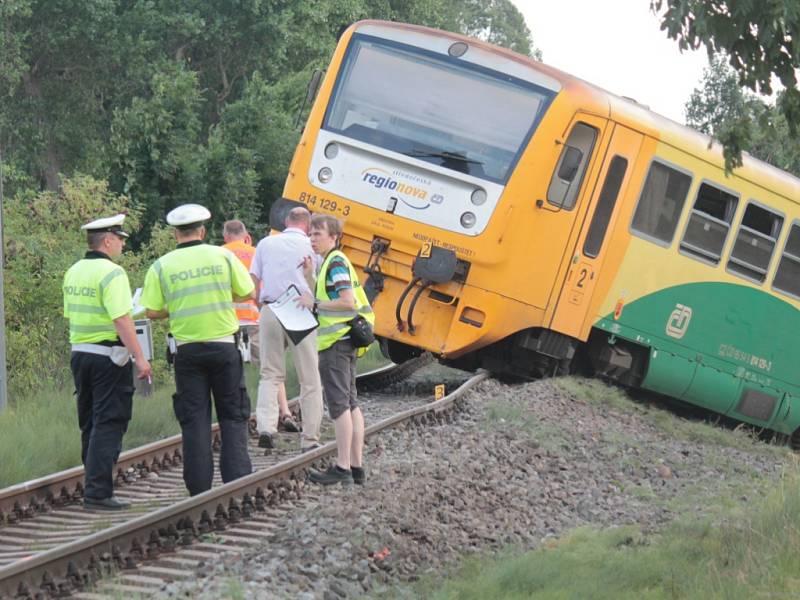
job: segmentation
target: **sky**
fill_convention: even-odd
[[[660,30],[658,17],[650,12],[650,0],[512,0],[523,15],[531,32],[534,46],[542,51],[544,63],[581,78],[618,95],[630,97],[654,111],[681,123],[685,123],[684,106],[694,89],[699,85],[707,59],[705,49],[681,53],[676,42],[667,38],[666,33]]]

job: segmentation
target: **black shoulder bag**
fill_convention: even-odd
[[[350,327],[350,331],[349,333],[351,342],[355,348],[362,348],[370,346],[375,340],[375,338],[372,326],[366,318],[360,315],[358,315],[347,323]]]

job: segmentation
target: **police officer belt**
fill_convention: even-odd
[[[110,357],[114,347],[97,344],[87,343],[81,343],[77,344],[73,344],[71,348],[73,352],[82,352],[106,356]],[[115,346],[118,348],[123,348],[123,346]]]
[[[178,347],[185,344],[194,343],[235,343],[235,335],[229,335],[218,338],[206,340],[176,340],[176,344]]]
[[[72,352],[84,352],[108,357],[116,365],[122,367],[126,365],[130,359],[130,354],[126,347],[122,346],[106,346],[98,344],[87,343],[72,344]]]

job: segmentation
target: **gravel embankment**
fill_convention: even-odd
[[[460,412],[450,424],[391,431],[367,443],[368,485],[330,488],[318,505],[297,510],[267,544],[250,554],[203,567],[208,577],[186,584],[172,584],[160,594],[169,597],[217,598],[243,595],[249,598],[339,598],[377,595],[385,586],[412,581],[452,564],[464,553],[483,552],[510,546],[530,548],[575,526],[637,524],[649,531],[678,516],[712,513],[721,496],[741,503],[756,498],[785,468],[782,455],[731,431],[721,432],[739,440],[729,446],[687,439],[656,425],[639,410],[621,410],[572,398],[548,380],[510,387],[490,380],[469,394]]]

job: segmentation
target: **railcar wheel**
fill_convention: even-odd
[[[358,387],[359,391],[365,391],[380,390],[400,382],[406,379],[419,369],[429,364],[434,360],[430,353],[426,352],[419,356],[408,360],[383,374],[374,377],[370,377],[367,381],[359,382]]]
[[[399,365],[423,355],[423,350],[406,344],[385,338],[379,338],[379,347],[384,357]]]
[[[789,444],[793,451],[800,452],[800,428],[796,429],[789,439]]]

